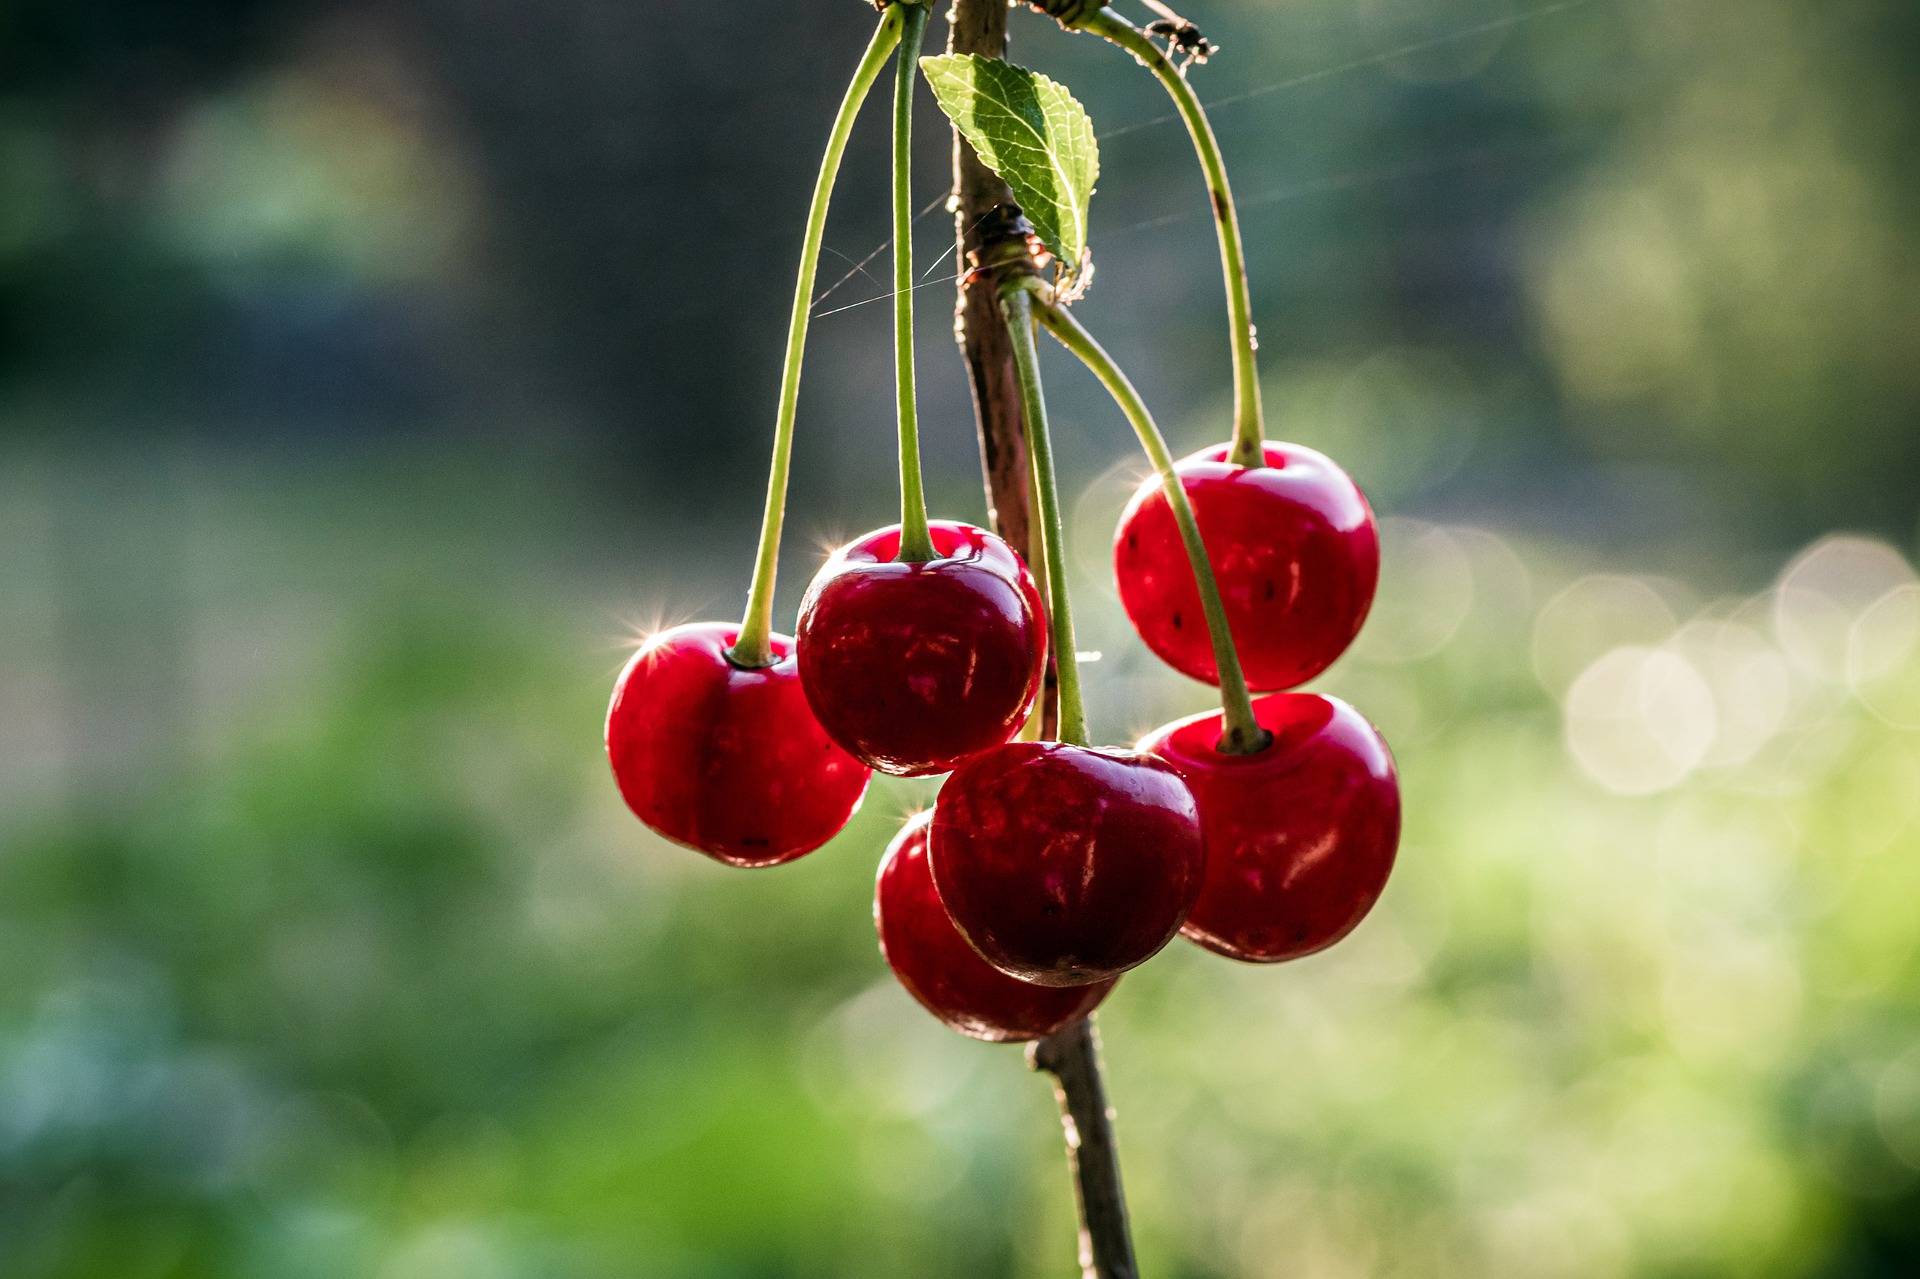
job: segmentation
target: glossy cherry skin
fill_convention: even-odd
[[[1149,735],[1138,748],[1165,761],[1187,780],[1198,802],[1208,852],[1204,886],[1182,930],[1188,938],[1222,955],[1250,962],[1275,962],[1302,957],[1330,946],[1350,933],[1377,902],[1394,864],[1401,826],[1401,805],[1394,764],[1384,741],[1365,719],[1339,699],[1311,694],[1278,694],[1255,702],[1256,718],[1275,740],[1255,755],[1224,755],[1216,749],[1224,728],[1219,712],[1179,720]]]
[[[679,626],[651,637],[629,662],[616,683],[606,725],[606,743],[614,775],[628,806],[645,824],[663,836],[735,867],[766,867],[791,861],[823,845],[843,828],[860,805],[870,779],[869,771],[835,744],[816,723],[802,693],[791,639],[776,635],[770,641],[776,664],[752,671],[735,666],[727,656],[739,627],[718,622]]]
[[[1155,955],[1180,929],[1201,887],[1205,861],[1196,801],[1183,780],[1162,761],[1129,751],[1098,750],[1053,742],[1016,742],[968,759],[946,782],[935,804],[929,858],[938,893],[960,933],[991,965],[1019,979],[1051,986],[1082,986],[1113,977]]]
[[[1228,444],[1200,451],[1176,464],[1206,546],[1249,686],[1257,691],[1293,688],[1320,673],[1345,651],[1360,630],[1373,600],[1380,568],[1377,526],[1367,500],[1345,472],[1320,453],[1298,445],[1266,442],[1266,467],[1248,469],[1227,462]],[[1125,510],[1116,533],[1113,563],[1122,603],[1138,634],[1159,658],[1195,679],[1217,684],[1218,673],[1195,578],[1159,477],[1145,480]]]
[[[1017,734],[1035,705],[1046,666],[1046,627],[1039,593],[1024,563],[999,537],[965,523],[935,521],[929,526],[938,559],[918,564],[896,562],[900,537],[898,525],[871,533],[838,550],[815,577],[801,605],[797,635],[801,685],[821,726],[847,751],[874,769],[902,777],[944,773],[968,756],[1006,742]]]
[[[991,1042],[1020,1042],[1040,1039],[1094,1011],[1116,984],[1116,978],[1076,987],[1049,987],[1022,981],[998,971],[979,956],[957,930],[935,891],[927,854],[931,812],[912,817],[890,844],[878,871],[874,909],[882,954],[905,989],[939,1020],[960,1033]]]

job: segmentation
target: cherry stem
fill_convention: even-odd
[[[1058,679],[1058,736],[1062,742],[1084,746],[1090,742],[1070,606],[1065,559],[1064,525],[1059,500],[1035,336],[1032,298],[1023,279],[1001,285],[1000,305],[1008,327],[1021,394],[1039,518],[1038,529],[1041,539]]]
[[[907,0],[894,6],[902,9],[904,27],[899,48],[893,123],[893,218],[896,388],[897,392],[902,511],[899,563],[924,563],[937,558],[929,530],[918,438],[914,340],[914,259],[912,234],[915,214],[911,200],[911,147],[914,92],[917,86],[918,62],[928,20],[928,8],[915,0]]]
[[[890,5],[854,75],[834,121],[809,208],[785,356],[768,489],[755,573],[742,626],[728,657],[735,665],[750,669],[771,665],[772,607],[787,494],[804,350],[824,230],[833,189],[855,118],[901,36],[903,19],[896,11],[904,6]]]
[[[1248,468],[1265,466],[1263,413],[1249,285],[1237,212],[1220,147],[1203,107],[1185,76],[1144,32],[1104,9],[1097,9],[1077,23],[1078,29],[1100,36],[1130,52],[1159,79],[1171,95],[1193,141],[1205,176],[1217,231],[1230,316],[1235,394],[1235,435],[1229,461]]]
[[[1017,740],[1033,742],[1048,739],[1050,721],[1057,726],[1059,709],[1058,694],[1059,684],[1058,653],[1053,650],[1051,635],[1041,693]],[[1038,524],[1030,524],[1028,553],[1031,558],[1028,566],[1041,599],[1052,601],[1052,577],[1048,570],[1044,537]],[[1031,456],[1029,452],[1027,468],[1029,489],[1033,485]],[[1054,610],[1049,602],[1049,619]],[[1016,363],[1016,384],[1018,380],[1018,367]]]
[[[1040,295],[1044,285],[1032,279],[1026,285],[1033,294],[1032,308],[1042,325],[1097,376],[1125,414],[1162,482],[1163,490],[1179,527],[1197,584],[1216,659],[1225,729],[1218,748],[1226,754],[1255,754],[1271,743],[1271,734],[1259,726],[1213,569],[1192,507],[1165,440],[1143,400],[1119,366],[1069,311]]]

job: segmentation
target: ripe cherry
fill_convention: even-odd
[[[825,843],[843,828],[862,801],[871,774],[824,734],[805,702],[789,637],[771,636],[774,664],[757,670],[738,667],[727,657],[739,626],[717,622],[683,625],[651,637],[629,662],[617,681],[606,724],[606,743],[615,778],[628,805],[645,824],[665,837],[737,867],[764,867],[792,861]]]
[[[1293,688],[1327,668],[1356,637],[1371,606],[1378,578],[1379,544],[1374,517],[1358,486],[1326,456],[1300,445],[1266,442],[1264,468],[1245,468],[1226,461],[1231,446],[1221,445],[1192,454],[1177,464],[1215,573],[1249,687],[1257,691]],[[1122,516],[1115,536],[1115,572],[1122,602],[1139,635],[1159,657],[1192,678],[1217,684],[1217,669],[1195,578],[1158,476],[1145,480]]]
[[[930,812],[911,818],[891,843],[878,871],[874,909],[882,953],[904,988],[936,1017],[961,1034],[996,1043],[1038,1040],[1094,1011],[1117,982],[1116,978],[1076,987],[1044,987],[1006,975],[984,961],[959,933],[935,891],[927,854]]]
[[[1274,736],[1271,745],[1255,755],[1228,755],[1216,749],[1224,727],[1220,712],[1184,719],[1156,730],[1138,748],[1165,761],[1185,778],[1197,799],[1208,850],[1204,886],[1182,930],[1188,938],[1227,957],[1253,962],[1276,962],[1312,954],[1344,938],[1377,901],[1392,868],[1400,833],[1401,807],[1394,765],[1384,741],[1365,719],[1339,699],[1311,694],[1278,694],[1255,702],[1256,719]]]
[[[797,637],[801,684],[821,727],[850,753],[877,770],[906,777],[946,772],[970,754],[1003,744],[1017,733],[1032,711],[1045,670],[1046,630],[1040,595],[1024,563],[999,537],[969,524],[935,520],[929,527],[937,558],[924,563],[899,562],[899,526],[875,531],[838,550],[814,579],[801,606]]]
[[[938,894],[960,932],[993,967],[1024,980],[1052,986],[1085,985],[1115,976],[1155,955],[1179,930],[1200,888],[1205,863],[1195,799],[1175,771],[1157,759],[1127,751],[1099,750],[1054,742],[1015,742],[967,759],[947,780],[935,804],[929,858]]]

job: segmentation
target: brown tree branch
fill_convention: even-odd
[[[1030,517],[1029,468],[1020,395],[1009,337],[999,307],[997,280],[992,270],[976,270],[1013,244],[1023,246],[1030,230],[1007,184],[980,160],[958,129],[954,130],[955,213],[961,271],[956,311],[956,338],[961,346],[974,399],[990,518],[997,533],[1021,553],[1038,577],[1043,565]],[[1007,5],[986,0],[955,0],[950,11],[949,52],[1004,59],[1007,42]],[[1057,655],[1050,652],[1041,699],[1042,735],[1051,738],[1057,731]]]
[[[1029,464],[1011,344],[998,301],[998,264],[1024,250],[1029,229],[1005,183],[984,165],[956,129],[954,143],[956,233],[962,265],[956,316],[956,336],[967,364],[974,398],[990,512],[996,531],[1036,567],[1040,564],[1029,507]],[[1138,1279],[1110,1110],[1101,1076],[1097,1036],[1090,1020],[1081,1020],[1029,1048],[1030,1065],[1054,1076],[1081,1222],[1080,1255],[1085,1279]],[[952,0],[949,51],[1003,59],[1007,48],[1007,0]],[[1054,735],[1057,712],[1051,668],[1047,688],[1045,736]]]
[[[1083,1019],[1028,1047],[1028,1060],[1034,1069],[1054,1075],[1080,1218],[1080,1258],[1084,1279],[1138,1279],[1114,1129],[1114,1114],[1106,1098],[1099,1057],[1099,1039],[1092,1019]]]

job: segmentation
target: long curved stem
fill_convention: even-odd
[[[897,4],[888,8],[852,79],[835,119],[813,193],[807,221],[787,343],[763,523],[754,577],[743,622],[729,657],[736,665],[750,669],[771,665],[772,606],[787,493],[804,350],[823,235],[832,192],[854,121],[870,90],[901,37],[903,21]]]
[[[1059,684],[1059,740],[1072,744],[1087,746],[1089,734],[1080,681],[1065,562],[1064,524],[1061,512],[1034,331],[1032,300],[1022,282],[1012,282],[1001,287],[1000,304],[1009,329],[1022,398],[1049,591],[1049,607]]]
[[[1264,426],[1249,286],[1238,217],[1219,144],[1200,101],[1183,74],[1144,32],[1101,8],[1080,21],[1077,28],[1102,37],[1130,52],[1160,80],[1171,96],[1191,136],[1203,170],[1215,218],[1230,315],[1235,393],[1235,436],[1229,460],[1244,467],[1264,466]]]
[[[911,196],[911,153],[913,102],[918,73],[918,63],[928,19],[928,8],[914,0],[894,5],[903,11],[903,28],[898,56],[893,127],[893,222],[896,380],[902,510],[900,549],[896,558],[906,563],[924,563],[937,558],[929,530],[918,438],[914,341],[914,298],[915,290],[913,240],[914,211]]]
[[[1272,737],[1255,718],[1250,691],[1239,661],[1218,585],[1191,505],[1164,438],[1145,403],[1119,366],[1068,310],[1036,295],[1031,305],[1041,324],[1097,376],[1126,415],[1157,473],[1182,536],[1199,591],[1215,656],[1221,691],[1225,731],[1219,749],[1228,754],[1253,754],[1267,747]]]
[[[900,35],[900,65],[893,89],[893,383],[900,400],[900,562],[920,566],[933,558],[933,534],[927,531],[927,490],[920,474],[920,408],[914,395],[914,173],[914,85],[920,74],[920,48],[927,35],[927,9],[912,0],[894,6],[904,13]]]

